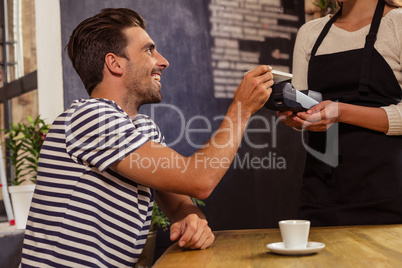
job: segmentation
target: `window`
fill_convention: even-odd
[[[29,115],[36,118],[38,111],[37,76],[35,17],[35,1],[29,0],[0,0],[0,102],[0,128],[2,129],[8,126],[10,122],[19,122],[25,119]],[[4,140],[3,132],[0,132],[0,142]],[[1,190],[0,192],[0,206],[2,201]],[[4,155],[5,148],[1,147]],[[11,172],[7,172],[8,177]]]
[[[7,126],[9,122],[16,122],[20,121],[28,115],[37,116],[37,91],[35,90],[37,86],[36,69],[36,49],[35,26],[35,1],[27,0],[0,0],[1,19],[0,38],[0,46],[1,50],[0,57],[0,105],[1,116],[0,127]]]

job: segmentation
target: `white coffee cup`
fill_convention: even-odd
[[[307,247],[308,238],[310,226],[310,221],[306,220],[284,220],[279,222],[279,226],[281,234],[285,248],[302,249]]]

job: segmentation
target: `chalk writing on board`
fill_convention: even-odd
[[[293,41],[298,30],[297,26],[300,18],[298,15],[286,14],[281,0],[241,0],[233,1],[211,0],[209,7],[210,13],[211,31],[211,35],[213,42],[211,49],[212,64],[214,87],[214,94],[216,98],[232,98],[237,87],[244,75],[244,72],[254,68],[260,64],[269,64],[278,70],[288,72],[290,71],[290,66],[291,56],[289,53],[293,48]],[[278,40],[287,41],[289,45],[284,49],[279,45]]]

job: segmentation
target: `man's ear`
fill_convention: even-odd
[[[110,72],[117,75],[121,75],[123,74],[124,58],[118,56],[113,53],[108,53],[105,57],[105,63]]]

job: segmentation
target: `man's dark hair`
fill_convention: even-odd
[[[130,27],[140,27],[145,30],[146,27],[144,19],[136,12],[130,9],[124,8],[109,8],[101,10],[100,13],[81,22],[74,30],[66,47],[70,59],[74,68],[80,77],[89,95],[91,95],[92,90],[103,80],[103,71],[106,53],[113,53],[118,56],[127,58],[125,49],[128,43],[124,30]]]

